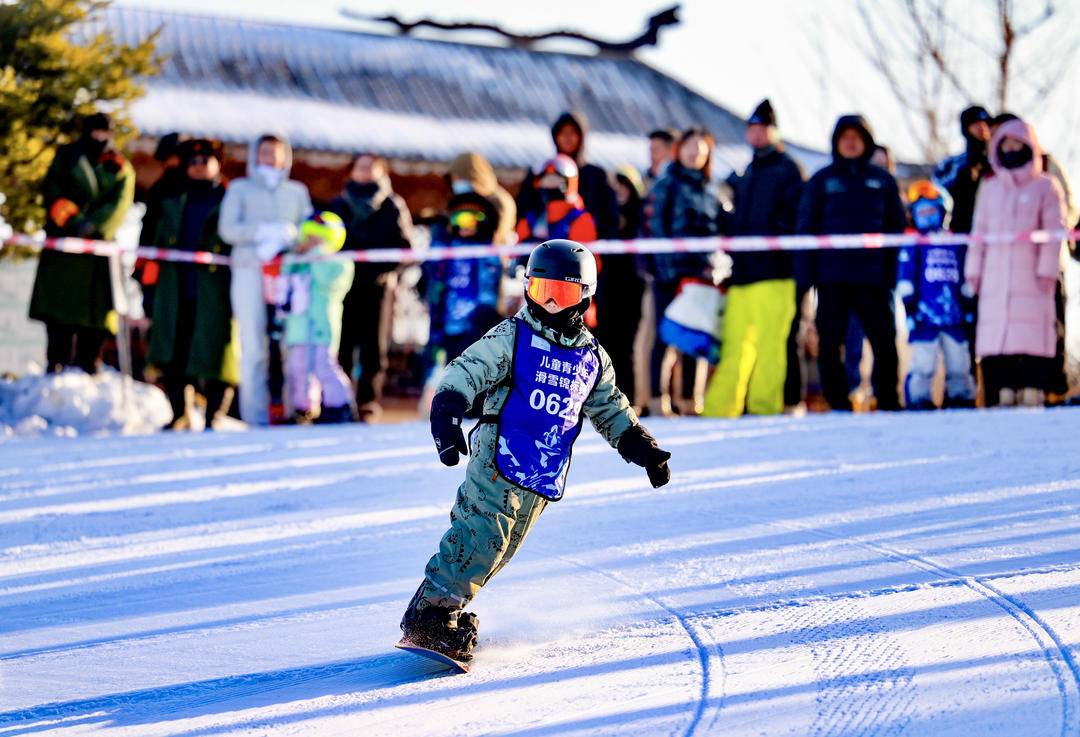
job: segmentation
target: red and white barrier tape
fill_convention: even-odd
[[[779,236],[720,236],[697,238],[614,240],[602,240],[587,244],[590,250],[602,255],[637,254],[663,254],[729,252],[758,252],[871,249],[917,246],[961,245],[970,243],[999,244],[1024,242],[1041,243],[1080,239],[1080,230],[1056,230],[983,236],[943,233],[926,235],[908,234],[793,235]],[[231,265],[232,257],[216,253],[147,247],[127,248],[113,242],[74,238],[53,238],[43,239],[17,234],[5,240],[6,244],[71,253],[107,256],[122,253],[149,260],[214,265]],[[476,245],[472,246],[433,247],[421,250],[393,248],[346,251],[330,255],[289,256],[290,262],[306,262],[330,259],[344,259],[360,262],[394,263],[450,260],[498,256],[524,256],[531,252],[533,244],[520,244],[511,246]]]

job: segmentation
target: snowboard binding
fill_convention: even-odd
[[[472,652],[478,641],[479,619],[474,613],[434,606],[428,606],[418,612],[410,607],[401,623],[403,636],[397,647],[428,657],[430,653],[443,656],[434,658],[455,666],[462,672],[468,672],[468,664],[473,658]]]

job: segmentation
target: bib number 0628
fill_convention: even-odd
[[[571,397],[562,397],[555,393],[546,393],[540,389],[534,389],[529,398],[531,409],[545,412],[550,415],[562,417],[566,419],[576,419],[577,414],[575,411],[574,402]]]

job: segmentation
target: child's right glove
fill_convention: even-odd
[[[469,455],[469,448],[461,426],[468,404],[466,398],[458,392],[448,390],[437,393],[432,400],[430,415],[431,432],[442,463],[447,466],[454,466],[459,463],[459,454]]]
[[[617,449],[621,457],[628,462],[645,468],[650,481],[654,488],[659,488],[670,482],[671,474],[667,461],[672,457],[670,453],[660,448],[654,437],[641,425],[635,425],[626,431],[619,439]]]

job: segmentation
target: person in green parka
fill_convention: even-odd
[[[343,303],[353,281],[354,265],[352,260],[317,258],[310,261],[284,260],[280,274],[286,285],[283,310],[286,314],[284,340],[287,348],[286,375],[293,413],[292,424],[337,423],[353,421],[355,413],[352,401],[352,385],[337,359],[342,330]],[[346,238],[346,225],[335,213],[327,211],[315,214],[300,225],[298,242],[291,248],[291,253],[300,256],[328,256],[341,250]],[[319,413],[314,412],[317,401],[321,407]]]
[[[148,361],[162,370],[166,392],[173,410],[173,419],[165,429],[175,429],[187,412],[185,393],[187,385],[195,385],[206,398],[206,430],[212,429],[213,420],[222,407],[227,387],[237,385],[239,377],[239,359],[235,320],[232,316],[230,297],[230,270],[223,266],[164,261],[161,265],[154,297]],[[177,193],[162,201],[151,243],[158,247],[190,251],[207,251],[227,255],[231,249],[218,235],[218,216],[226,188],[220,173],[221,151],[219,144],[205,139],[187,141],[181,145],[180,154],[185,178],[178,183]]]
[[[42,184],[42,192],[46,214],[45,232],[48,237],[74,237],[103,240],[113,240],[134,199],[135,171],[126,158],[112,147],[112,121],[105,113],[96,113],[85,120],[82,134],[77,141],[59,148]],[[47,334],[46,370],[57,371],[73,366],[94,374],[102,346],[110,335],[115,335],[119,322],[113,305],[108,258],[103,256],[44,250],[40,257],[29,309],[29,318],[45,323]]]
[[[525,306],[512,318],[502,321],[450,363],[431,405],[431,432],[442,463],[454,467],[464,453],[469,462],[451,514],[451,524],[425,569],[424,578],[402,617],[403,646],[434,650],[462,663],[470,660],[478,635],[478,617],[463,609],[515,554],[547,505],[562,498],[574,446],[586,416],[600,435],[628,462],[644,468],[653,487],[658,488],[670,482],[669,454],[642,425],[616,382],[612,361],[583,322],[597,288],[597,267],[594,256],[578,242],[557,239],[543,242],[532,251],[526,270]],[[467,442],[462,429],[463,418],[480,416]]]

